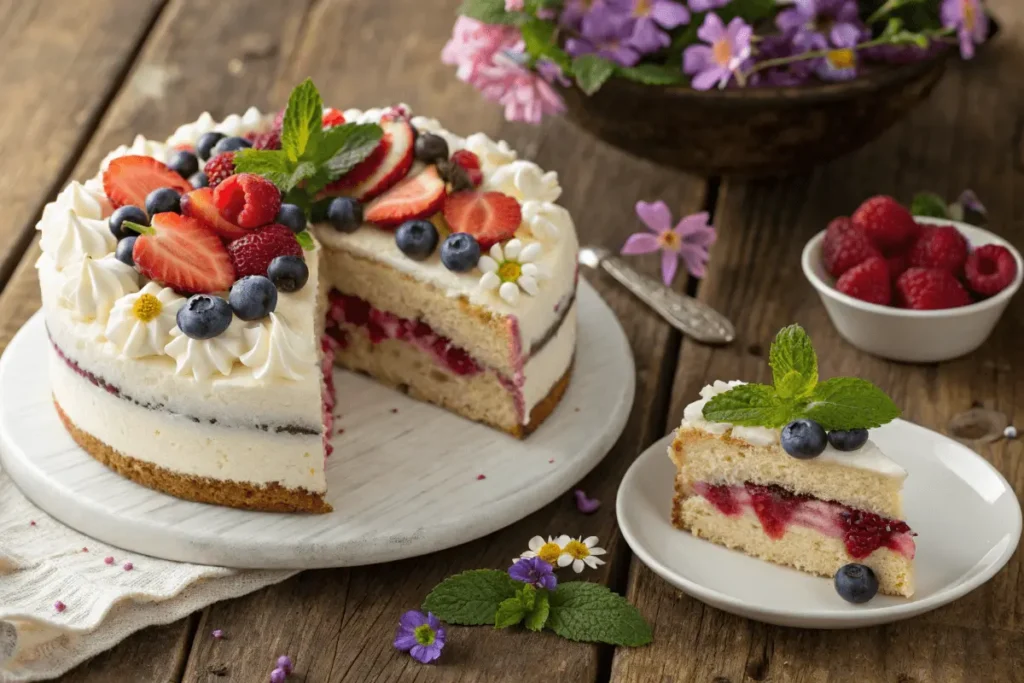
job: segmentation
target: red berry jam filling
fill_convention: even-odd
[[[915,553],[914,534],[906,523],[831,501],[826,501],[807,495],[798,494],[775,485],[764,486],[748,482],[741,486],[725,486],[699,482],[694,485],[695,491],[726,516],[738,516],[746,509],[751,509],[759,519],[766,535],[775,540],[782,538],[790,526],[799,525],[814,529],[826,535],[843,539],[848,554],[855,559],[863,559],[879,548],[884,547],[912,559]]]
[[[454,374],[465,376],[476,374],[484,370],[465,350],[453,344],[450,339],[438,334],[428,325],[422,321],[406,319],[373,307],[366,301],[358,297],[343,294],[333,289],[329,295],[331,305],[328,310],[327,317],[326,333],[339,343],[340,348],[346,348],[348,341],[343,325],[365,328],[372,343],[377,344],[390,339],[408,342],[435,358],[436,362]]]

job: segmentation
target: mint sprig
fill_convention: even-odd
[[[769,354],[774,386],[758,384],[743,384],[713,397],[703,408],[703,415],[706,420],[744,426],[781,427],[796,419],[807,418],[817,422],[827,431],[878,427],[900,416],[900,410],[883,391],[866,380],[851,377],[835,378],[818,382],[818,363],[809,337],[799,325],[791,325],[781,330],[773,342]]]
[[[429,593],[422,606],[423,610],[434,613],[440,619],[450,624],[467,625],[495,625],[495,615],[503,601],[515,597],[517,590],[524,584],[512,580],[507,573],[498,570],[482,569],[467,571],[447,578]]]
[[[575,641],[596,642],[625,646],[640,646],[650,643],[652,639],[651,629],[637,609],[622,597],[602,585],[589,582],[567,582],[559,585],[551,596],[550,613],[546,627],[563,637]]]

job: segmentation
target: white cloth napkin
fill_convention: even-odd
[[[227,568],[171,562],[129,553],[93,540],[57,522],[30,503],[0,469],[0,682],[5,683],[45,680],[59,676],[85,660],[117,644],[132,633],[150,625],[171,623],[211,603],[245,594],[284,580],[296,572],[287,571],[240,571]],[[58,600],[65,606],[62,612],[57,609]],[[112,564],[105,563],[107,557],[115,558]],[[124,569],[129,561],[133,569]]]

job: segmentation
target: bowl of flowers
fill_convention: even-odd
[[[572,121],[599,138],[639,156],[699,174],[779,175],[805,169],[854,150],[881,134],[926,97],[943,73],[946,58],[955,46],[965,59],[989,36],[990,21],[981,0],[529,0],[466,0],[441,59],[457,68],[457,76],[503,106],[508,119],[537,123],[546,115],[566,113]]]

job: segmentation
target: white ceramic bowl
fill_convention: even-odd
[[[1024,263],[1018,250],[1006,241],[990,232],[964,223],[942,219],[918,218],[919,223],[954,226],[963,234],[973,248],[987,244],[1003,245],[1012,253],[1017,263],[1017,275],[1012,284],[994,296],[980,302],[958,308],[928,311],[910,310],[868,303],[841,293],[834,287],[835,281],[824,268],[821,255],[824,231],[817,234],[806,245],[802,254],[802,266],[805,276],[818,292],[832,322],[842,337],[859,349],[891,360],[920,363],[944,361],[972,352],[986,340],[1024,278]]]

